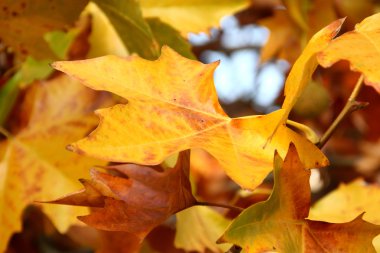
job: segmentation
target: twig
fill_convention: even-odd
[[[241,212],[245,209],[243,208],[222,204],[217,203],[203,202],[196,202],[195,206],[196,205],[203,206],[210,206],[226,208],[236,211]]]
[[[0,127],[0,135],[2,135],[9,139],[10,137],[11,139],[11,134],[4,128],[1,126]]]
[[[339,125],[349,114],[357,110],[365,108],[370,103],[366,102],[362,102],[356,101],[356,99],[363,85],[363,79],[364,79],[363,75],[361,75],[358,80],[346,104],[338,116],[326,131],[321,138],[317,145],[320,149],[321,148],[325,145]]]

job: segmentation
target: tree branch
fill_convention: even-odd
[[[363,79],[364,79],[363,75],[361,75],[358,80],[346,104],[338,116],[326,131],[320,139],[320,140],[317,145],[320,149],[321,148],[325,145],[337,128],[338,126],[348,115],[357,110],[365,108],[370,103],[366,102],[362,102],[356,101],[356,99],[363,85]]]
[[[1,126],[0,127],[0,135],[2,135],[7,138],[9,139],[11,136],[11,135],[6,129]]]

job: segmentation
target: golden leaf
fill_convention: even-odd
[[[181,32],[185,34],[189,32],[205,32],[210,28],[219,26],[219,21],[223,16],[230,15],[239,10],[249,5],[249,1],[243,0],[236,0],[232,1],[228,0],[182,0],[178,1],[166,0],[157,1],[151,0],[140,0],[142,10],[144,17],[158,17],[163,21],[169,24]]]
[[[364,76],[365,83],[374,87],[379,94],[380,92],[380,73],[377,68],[380,64],[380,12],[367,18],[355,26],[355,30],[344,34],[331,42],[327,48],[323,52],[319,53],[318,58],[319,63],[324,67],[328,67],[340,60],[348,60],[350,63],[351,70],[362,72]]]
[[[114,162],[128,162],[151,165],[158,164],[171,154],[190,148],[203,148],[215,157],[229,176],[244,188],[256,188],[272,169],[272,159],[275,148],[284,156],[290,142],[294,142],[300,151],[302,161],[307,168],[326,166],[328,161],[321,151],[303,137],[284,126],[280,125],[271,142],[264,148],[265,143],[274,130],[284,113],[282,109],[268,115],[252,116],[232,119],[225,114],[218,101],[212,78],[218,63],[205,64],[182,57],[168,47],[164,47],[160,58],[155,61],[149,61],[136,56],[125,58],[110,56],[81,61],[63,62],[54,62],[54,67],[82,81],[86,86],[98,90],[107,90],[123,97],[130,102],[126,105],[117,105],[111,108],[96,111],[100,119],[100,125],[89,137],[71,145],[71,149],[79,153]]]
[[[84,87],[66,76],[61,76],[49,81],[35,83],[28,91],[23,108],[18,113],[23,120],[28,122],[22,130],[0,143],[0,147],[4,148],[4,154],[0,163],[0,225],[0,253],[5,249],[7,241],[13,233],[21,229],[21,215],[24,207],[38,200],[47,200],[55,198],[80,187],[77,179],[87,174],[90,166],[104,163],[97,160],[79,156],[64,150],[67,144],[83,136],[95,126],[96,118],[92,116],[92,111],[97,108],[104,101],[104,97],[95,92]],[[48,215],[59,230],[63,233],[72,223],[77,223],[76,216],[85,210],[66,206],[43,206],[44,212]]]

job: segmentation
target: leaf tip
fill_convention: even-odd
[[[57,61],[53,62],[49,64],[50,66],[51,67],[57,70],[61,70],[62,64],[61,66],[61,61]]]
[[[294,160],[302,164],[297,148],[293,142],[290,142],[289,145],[289,147],[286,155],[284,161],[285,162],[292,160]]]
[[[342,25],[344,23],[347,17],[346,15],[345,17],[344,17],[340,19],[338,19],[341,23]]]
[[[164,44],[161,49],[161,52],[172,51],[172,50],[168,45]]]
[[[76,218],[80,221],[88,225],[87,219],[88,221],[88,216],[91,216],[89,215],[83,215],[81,216],[77,216]]]
[[[160,58],[166,58],[167,56],[171,57],[173,55],[179,56],[183,57],[180,55],[173,49],[167,45],[163,45],[161,48],[161,53],[159,57]]]
[[[332,37],[335,37],[339,32],[342,26],[346,19],[346,17],[336,20],[329,25],[328,27],[331,29],[332,29]]]
[[[365,220],[363,218],[366,212],[363,212],[359,214],[354,220]]]
[[[76,154],[83,155],[87,155],[87,153],[80,148],[77,143],[73,143],[71,144],[70,144],[66,146],[66,150],[70,151],[71,152],[75,152]]]
[[[66,146],[66,150],[73,152],[76,152],[77,150],[74,146],[74,144],[70,144]]]
[[[288,154],[290,152],[294,153],[298,153],[297,150],[297,149],[294,143],[292,142],[289,143]]]
[[[275,159],[278,159],[276,158],[281,157],[277,149],[275,149],[274,154]]]
[[[34,200],[33,203],[40,204],[50,203],[53,201],[46,201],[38,200]]]
[[[218,239],[217,239],[216,243],[218,244],[227,243],[228,242],[225,237],[225,235],[223,235]]]

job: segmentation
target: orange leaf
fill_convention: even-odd
[[[177,163],[175,167],[164,172],[159,172],[152,168],[133,164],[128,164],[106,167],[106,168],[118,176],[99,172],[95,170],[91,171],[92,181],[84,181],[85,189],[62,198],[49,203],[51,203],[97,207],[87,216],[78,217],[79,219],[89,225],[98,229],[112,231],[124,231],[138,236],[141,240],[155,227],[163,222],[171,215],[190,206],[194,205],[196,201],[191,192],[191,187],[189,179],[189,151],[185,151],[180,153]]]
[[[87,138],[71,145],[71,149],[79,153],[115,162],[128,162],[151,165],[159,164],[168,156],[179,151],[191,148],[202,148],[217,158],[228,175],[244,188],[254,188],[260,184],[272,168],[272,157],[275,148],[284,155],[290,142],[294,142],[300,151],[302,161],[307,168],[324,166],[329,163],[323,153],[303,137],[284,126],[280,125],[277,132],[270,143],[264,148],[267,139],[274,131],[283,114],[282,110],[263,116],[252,116],[232,119],[227,116],[219,104],[212,78],[218,63],[205,64],[184,58],[169,48],[163,47],[161,57],[155,61],[149,61],[136,56],[125,58],[110,56],[81,61],[63,62],[54,62],[54,67],[80,80],[86,85],[97,90],[108,90],[129,100],[128,105],[117,105],[111,108],[97,111],[100,121],[99,127]]]
[[[380,64],[380,14],[378,13],[367,18],[355,26],[355,30],[344,34],[331,42],[327,48],[318,54],[318,60],[322,66],[329,67],[336,62],[340,60],[348,60],[352,70],[362,72],[365,78],[364,79],[365,83],[372,86],[380,93],[380,73],[377,68]]]
[[[305,219],[308,215],[310,206],[310,188],[309,184],[310,170],[305,170],[299,158],[297,151],[293,145],[291,145],[284,162],[278,154],[275,155],[274,177],[275,181],[273,192],[267,201],[258,203],[250,207],[244,211],[234,220],[220,240],[222,242],[228,242],[236,244],[242,247],[244,252],[250,253],[271,251],[295,253],[300,252],[375,252],[371,243],[374,236],[380,233],[380,226],[369,223],[363,220],[361,215],[352,221],[347,223],[335,224],[320,221],[316,221]]]

